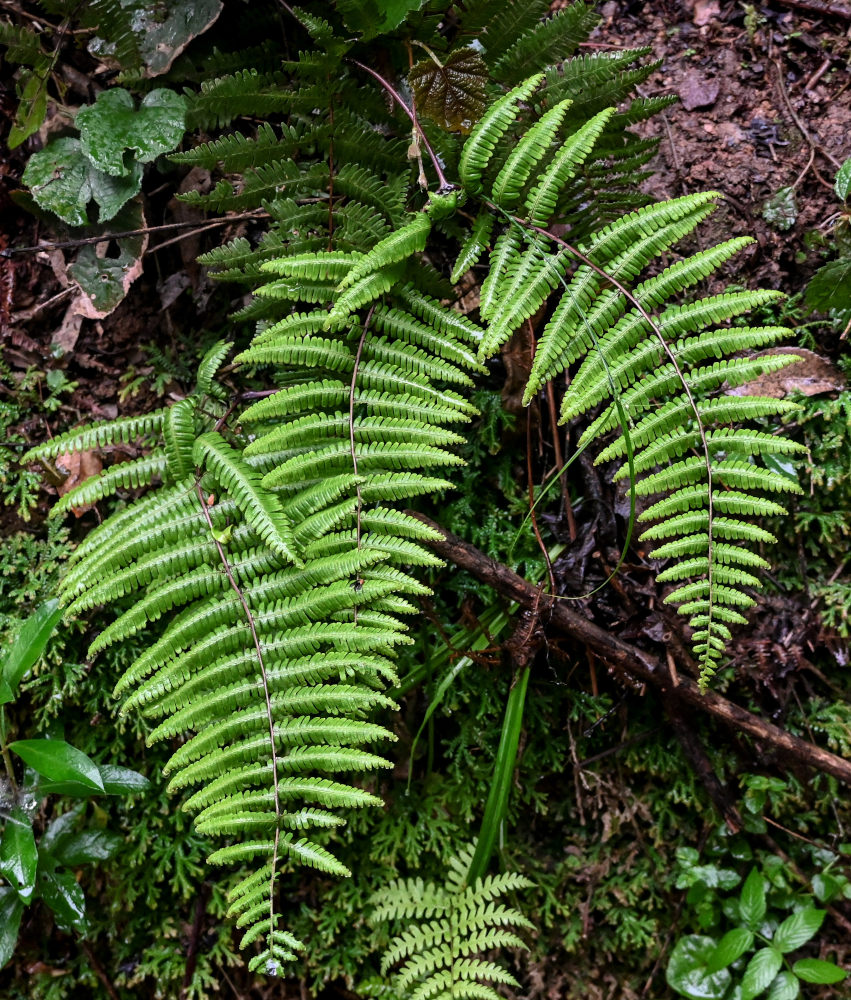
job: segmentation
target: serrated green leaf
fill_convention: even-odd
[[[770,987],[767,1000],[796,1000],[800,991],[800,986],[799,981],[795,975],[788,971],[782,971],[775,978]]]
[[[746,928],[738,927],[727,932],[718,943],[707,963],[707,971],[713,973],[730,965],[752,948],[754,939],[753,932]]]
[[[731,981],[731,974],[726,968],[710,974],[707,970],[707,964],[716,947],[716,942],[712,937],[697,935],[688,935],[678,941],[673,950],[666,969],[667,982],[676,991],[690,1000],[723,1000]]]
[[[761,875],[757,869],[753,869],[743,885],[739,901],[742,917],[748,926],[756,930],[763,919],[766,911],[765,884]]]
[[[824,265],[815,272],[805,291],[805,300],[810,309],[826,313],[832,310],[851,310],[851,258],[842,258]]]
[[[772,942],[775,947],[785,954],[792,951],[809,941],[819,931],[827,912],[813,907],[805,907],[792,914],[781,923],[774,935]]]
[[[783,962],[781,953],[776,948],[768,947],[760,950],[750,960],[743,976],[741,984],[742,1000],[751,1000],[768,988],[782,966]]]
[[[431,56],[415,64],[409,72],[408,80],[414,94],[418,112],[426,115],[448,131],[467,134],[486,108],[486,86],[489,80],[488,69],[479,52],[471,48],[461,48],[452,52],[441,61]]]

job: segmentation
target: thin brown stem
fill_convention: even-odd
[[[569,536],[572,543],[577,537],[577,527],[566,480],[564,476],[564,461],[558,424],[554,387],[551,381],[547,383],[546,392],[547,403],[551,426],[556,467],[562,496],[563,508],[567,519]]]
[[[526,409],[526,455],[529,513],[534,533],[546,565],[551,595],[555,595],[557,590],[552,564],[549,553],[541,535],[537,519],[535,508],[534,481],[532,463],[532,435],[531,406]],[[531,323],[529,323],[529,330],[531,345],[531,360],[534,360],[536,342]]]
[[[269,731],[273,786],[273,795],[276,819],[270,877],[270,917],[269,940],[272,944],[274,940],[273,935],[275,928],[275,883],[279,846],[281,809],[278,783],[278,762],[275,738],[275,728],[268,679],[254,617],[244,595],[235,578],[222,544],[216,536],[214,527],[200,483],[196,480],[196,490],[206,522],[228,580],[242,607],[249,626],[259,666],[266,707]]]
[[[556,628],[591,650],[611,667],[632,679],[652,685],[669,697],[677,697],[686,704],[702,711],[737,732],[743,732],[792,760],[828,774],[851,786],[851,762],[796,736],[742,708],[715,692],[702,692],[696,682],[680,673],[673,682],[668,670],[655,654],[630,645],[609,630],[596,625],[558,600],[553,600],[544,620],[548,627]],[[430,540],[425,543],[438,555],[492,587],[504,597],[530,610],[540,600],[539,589],[502,564],[498,563],[470,544],[447,531],[424,515],[410,511],[421,521],[441,534],[441,540]]]
[[[411,121],[429,156],[438,179],[439,191],[446,191],[451,190],[453,186],[446,178],[439,161],[431,146],[425,133],[422,128],[416,115],[407,105],[401,96],[391,84],[375,70],[352,58],[351,62],[377,80],[393,98]]]
[[[260,208],[244,213],[205,220],[200,223],[196,221],[189,221],[159,225],[97,236],[64,241],[51,241],[36,245],[0,250],[0,257],[10,257],[18,254],[59,249],[67,249],[96,244],[159,232],[191,228],[201,231],[205,229],[253,218],[270,218],[269,214]]]

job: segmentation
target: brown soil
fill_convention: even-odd
[[[851,18],[824,16],[788,3],[747,4],[723,0],[653,0],[647,3],[613,0],[602,4],[603,21],[589,43],[604,49],[649,46],[661,65],[640,90],[644,97],[675,93],[681,101],[641,127],[642,133],[662,138],[647,190],[660,199],[711,188],[724,194],[726,202],[702,231],[707,244],[738,234],[752,234],[758,241],[733,279],[745,284],[782,289],[792,295],[800,291],[823,258],[809,233],[826,230],[838,207],[832,184],[837,167],[851,155],[851,77],[848,70]],[[763,219],[763,204],[783,187],[795,185],[798,217],[789,231],[779,231]]]

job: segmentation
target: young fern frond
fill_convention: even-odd
[[[484,877],[468,887],[466,877],[473,854],[472,848],[467,848],[449,860],[450,870],[445,884],[424,883],[421,879],[396,880],[372,895],[372,924],[395,923],[399,929],[381,956],[383,974],[401,963],[391,982],[401,995],[437,1000],[486,998],[498,1000],[499,995],[490,983],[519,986],[514,977],[500,964],[475,957],[479,953],[503,947],[527,948],[513,928],[530,929],[534,926],[517,908],[498,902],[504,894],[530,887],[532,883],[515,873]]]

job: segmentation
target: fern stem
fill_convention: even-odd
[[[636,296],[621,282],[577,248],[552,232],[519,217],[506,212],[493,202],[485,201],[492,209],[508,217],[512,222],[551,240],[563,248],[615,287],[636,309],[652,330],[669,360],[682,386],[690,407],[694,414],[703,452],[707,481],[707,503],[708,521],[707,525],[708,547],[707,579],[708,589],[707,627],[711,632],[713,620],[713,572],[714,540],[713,536],[714,502],[712,463],[705,431],[696,401],[675,354],[668,344],[658,324],[651,316]],[[702,670],[700,684],[701,691],[705,691],[708,677]],[[704,657],[704,667],[711,666],[708,650]]]
[[[272,768],[273,796],[276,818],[270,876],[269,897],[270,941],[274,941],[275,922],[274,889],[279,849],[281,806],[279,792],[278,763],[275,741],[274,719],[273,715],[267,674],[254,618],[243,593],[234,576],[222,544],[216,536],[214,528],[200,483],[196,479],[196,490],[207,525],[231,587],[242,605],[251,633],[260,670],[268,721]]]
[[[354,412],[356,381],[358,376],[360,363],[365,342],[376,304],[372,304],[363,325],[356,353],[349,394],[349,432],[350,450],[354,475],[356,479],[356,544],[357,550],[361,551],[362,517],[362,494],[359,480],[354,426]],[[354,622],[357,623],[357,606],[353,608]],[[357,586],[360,581],[355,581]]]
[[[526,449],[527,479],[530,517],[536,539],[545,561],[551,595],[555,595],[557,590],[552,563],[546,546],[541,535],[535,511],[534,481],[532,465],[532,434],[531,405],[526,412]],[[528,323],[531,342],[531,359],[534,359],[536,343],[531,321]]]
[[[448,181],[423,129],[422,128],[416,115],[407,105],[401,96],[389,82],[376,71],[353,58],[352,63],[369,74],[381,84],[399,105],[411,121],[423,144],[430,158],[438,179],[439,193],[450,190],[455,186]]]

